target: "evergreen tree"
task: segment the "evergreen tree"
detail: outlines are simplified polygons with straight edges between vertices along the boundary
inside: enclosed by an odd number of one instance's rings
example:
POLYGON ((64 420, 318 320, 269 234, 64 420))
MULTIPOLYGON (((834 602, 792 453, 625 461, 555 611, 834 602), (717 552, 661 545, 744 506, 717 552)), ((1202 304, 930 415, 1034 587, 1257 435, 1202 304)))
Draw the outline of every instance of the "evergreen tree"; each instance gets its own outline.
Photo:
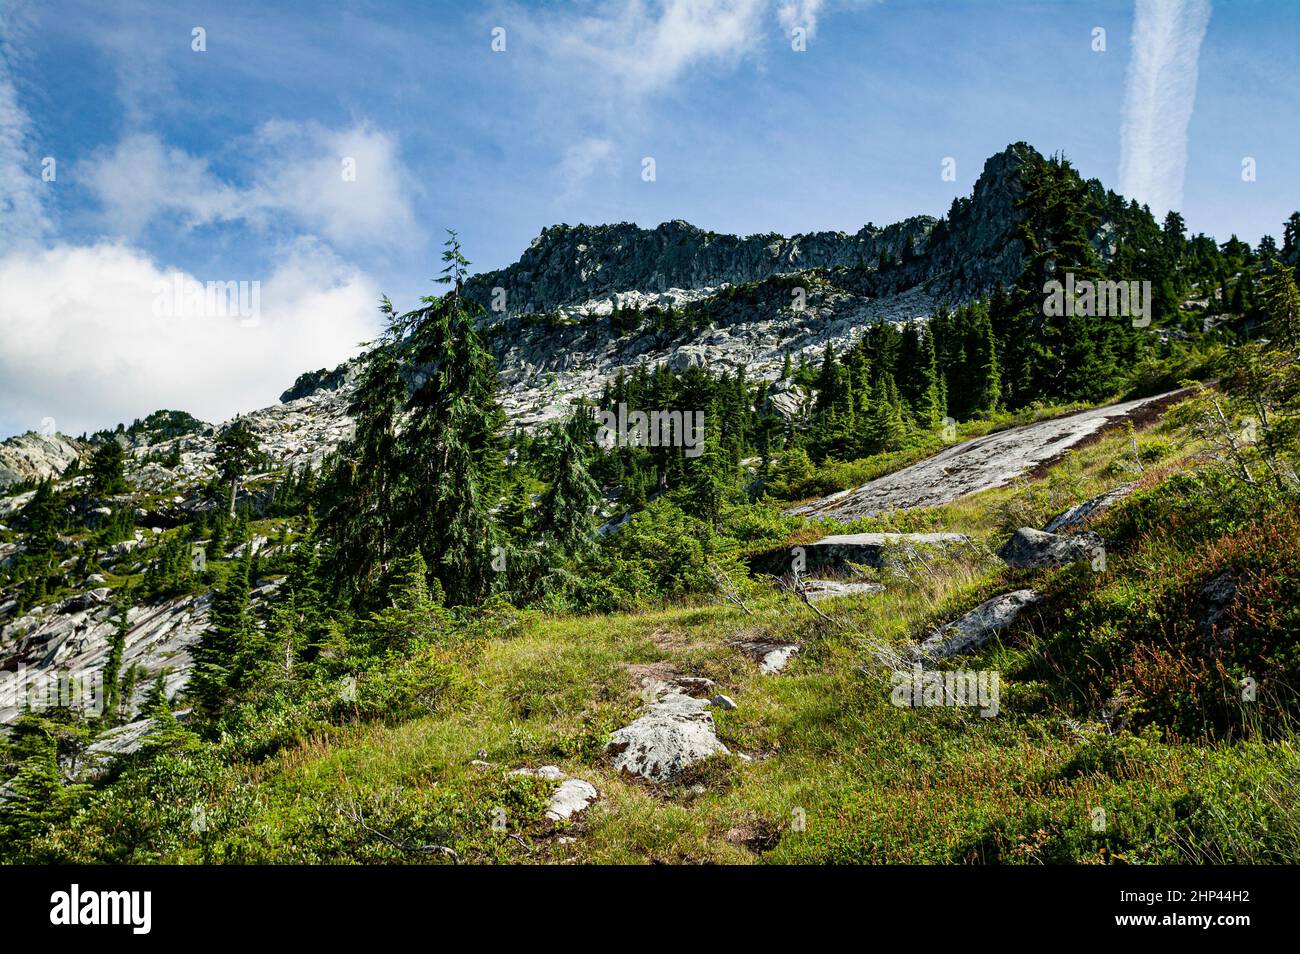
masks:
POLYGON ((971 388, 969 407, 972 412, 988 412, 996 409, 1000 401, 1002 386, 992 327, 987 309, 980 304, 971 309, 972 322, 969 328, 966 350, 970 368, 969 380, 971 388))
POLYGON ((415 645, 445 641, 450 625, 450 616, 442 605, 442 591, 435 580, 431 588, 429 581, 429 568, 417 550, 397 563, 390 593, 389 605, 373 613, 368 621, 367 628, 372 634, 379 649, 403 652, 415 645))
POLYGON ((129 696, 125 699, 121 698, 119 680, 126 639, 130 630, 128 614, 131 603, 128 590, 123 589, 119 594, 114 617, 114 631, 109 640, 109 654, 102 671, 103 693, 104 700, 102 718, 109 722, 116 721, 124 704, 129 704, 129 696))
POLYGON ((95 495, 110 495, 124 492, 127 488, 124 471, 125 453, 123 446, 116 437, 109 437, 96 448, 91 458, 89 490, 95 495))
POLYGON ((1271 269, 1263 279, 1263 295, 1265 311, 1268 317, 1269 331, 1280 343, 1294 350, 1300 340, 1300 295, 1294 275, 1277 260, 1270 262, 1271 269))
POLYGON ((5 798, 0 799, 0 855, 9 860, 38 860, 29 855, 35 842, 54 827, 66 821, 72 814, 85 789, 84 785, 66 783, 59 762, 59 734, 63 728, 33 713, 25 713, 13 727, 9 758, 16 764, 16 773, 5 782, 5 798))
POLYGON ((914 390, 919 394, 915 408, 917 420, 923 429, 933 429, 939 427, 947 412, 944 395, 941 390, 935 347, 934 335, 928 331, 922 337, 914 390))
POLYGON ((883 371, 876 379, 873 385, 871 400, 865 425, 865 440, 868 453, 882 453, 896 448, 903 434, 903 420, 891 374, 883 371))
POLYGON ((548 485, 541 496, 536 526, 556 551, 567 557, 582 557, 591 551, 595 543, 593 512, 601 499, 600 489, 590 475, 591 456, 595 444, 594 421, 585 404, 580 404, 577 410, 563 423, 552 426, 542 460, 542 477, 548 485))
POLYGON ((425 298, 425 307, 412 316, 411 351, 425 379, 410 398, 410 419, 400 439, 404 485, 401 511, 406 524, 404 537, 407 548, 419 551, 454 603, 473 604, 484 598, 493 586, 492 564, 499 536, 492 513, 500 490, 503 469, 502 412, 496 398, 496 372, 491 354, 482 346, 472 309, 478 307, 460 295, 467 264, 453 232, 443 257, 446 264, 441 281, 454 287, 441 298, 425 298))
POLYGON ((217 719, 242 681, 241 658, 252 633, 253 624, 250 616, 248 575, 250 562, 250 555, 246 550, 223 584, 213 596, 209 627, 200 638, 193 652, 194 662, 189 691, 198 712, 211 721, 217 719))
POLYGON ((721 441, 717 410, 716 406, 711 408, 706 418, 705 436, 703 453, 693 461, 689 471, 687 493, 683 506, 684 510, 716 529, 731 485, 731 469, 721 441))
POLYGON ((390 301, 385 297, 380 305, 387 322, 383 334, 363 356, 356 389, 349 411, 355 421, 354 436, 338 450, 322 489, 321 539, 327 544, 330 579, 356 605, 369 605, 385 584, 397 542, 401 483, 398 430, 408 392, 401 371, 406 350, 403 337, 407 319, 396 314, 390 301))
POLYGON ((214 462, 218 470, 219 478, 230 487, 228 512, 232 519, 236 516, 235 503, 240 483, 259 458, 257 439, 243 418, 236 418, 217 438, 214 456, 214 462))

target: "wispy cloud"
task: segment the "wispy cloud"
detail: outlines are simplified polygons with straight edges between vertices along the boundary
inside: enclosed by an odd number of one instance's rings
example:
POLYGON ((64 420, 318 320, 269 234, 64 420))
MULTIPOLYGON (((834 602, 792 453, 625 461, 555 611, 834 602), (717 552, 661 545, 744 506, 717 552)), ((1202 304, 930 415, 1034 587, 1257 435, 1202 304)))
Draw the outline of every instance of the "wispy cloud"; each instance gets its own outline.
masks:
POLYGON ((1199 50, 1211 16, 1210 0, 1137 0, 1122 122, 1119 192, 1146 204, 1158 215, 1181 208, 1187 152, 1187 129, 1193 111, 1198 75, 1199 50))
POLYGON ((343 129, 329 129, 318 124, 277 120, 260 126, 244 150, 251 161, 246 186, 227 181, 214 174, 206 161, 165 143, 155 132, 133 133, 83 164, 79 175, 101 206, 106 231, 135 238, 153 220, 165 216, 171 224, 189 228, 242 220, 252 225, 271 224, 287 217, 303 229, 324 236, 339 247, 391 244, 409 236, 415 219, 409 203, 416 187, 398 156, 394 138, 362 123, 343 129))
POLYGON ((818 15, 822 6, 822 0, 782 0, 777 11, 779 21, 784 31, 788 34, 796 27, 802 27, 809 38, 815 35, 818 15))
POLYGON ((607 138, 597 137, 587 137, 566 148, 559 167, 560 179, 567 189, 575 188, 598 171, 607 166, 615 151, 613 142, 607 138))
POLYGON ((556 62, 592 69, 620 96, 636 98, 669 89, 692 68, 707 65, 731 65, 754 51, 759 45, 771 0, 601 0, 575 15, 574 8, 561 6, 544 13, 516 8, 512 15, 530 21, 530 32, 541 39, 541 48, 550 52, 556 62))
POLYGON ((30 9, 20 2, 0 4, 0 250, 43 239, 53 227, 41 195, 45 185, 40 176, 39 157, 33 152, 33 125, 29 115, 20 103, 15 75, 12 66, 24 38, 31 30, 30 9))

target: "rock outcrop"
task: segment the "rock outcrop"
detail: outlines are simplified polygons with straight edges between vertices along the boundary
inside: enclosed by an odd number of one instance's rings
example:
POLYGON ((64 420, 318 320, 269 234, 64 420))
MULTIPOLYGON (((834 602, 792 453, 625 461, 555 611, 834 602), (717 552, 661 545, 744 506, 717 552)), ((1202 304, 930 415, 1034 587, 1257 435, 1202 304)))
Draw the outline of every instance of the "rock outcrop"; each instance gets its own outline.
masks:
POLYGON ((1033 589, 1021 589, 991 598, 959 618, 936 631, 917 646, 912 656, 918 660, 934 660, 948 658, 974 650, 1014 623, 1027 608, 1040 601, 1041 595, 1033 589))
POLYGON ((558 782, 558 786, 549 798, 545 817, 554 822, 567 821, 584 811, 598 800, 599 794, 594 785, 581 779, 569 776, 556 766, 549 765, 536 768, 526 768, 516 769, 508 774, 515 776, 526 776, 558 782))
POLYGON ((1187 393, 1181 390, 1111 405, 1004 430, 952 445, 933 457, 894 472, 855 489, 843 491, 787 511, 813 517, 829 517, 846 522, 891 511, 940 505, 973 493, 1007 485, 1014 480, 1053 461, 1070 448, 1112 424, 1149 407, 1167 403, 1187 393))
POLYGON ((58 433, 44 434, 29 432, 0 442, 0 491, 15 484, 30 481, 40 481, 62 474, 73 461, 78 460, 87 447, 82 442, 73 440, 58 433))
POLYGON ((1081 528, 1090 520, 1131 496, 1138 484, 1134 483, 1127 483, 1098 496, 1070 507, 1050 520, 1043 529, 1050 533, 1070 532, 1081 528))
POLYGON ((800 651, 800 646, 796 644, 779 643, 761 639, 736 642, 735 645, 758 663, 760 672, 766 675, 777 675, 785 669, 794 655, 800 651))
POLYGON ((671 691, 650 704, 643 715, 627 726, 612 733, 606 748, 614 768, 654 782, 668 782, 687 767, 715 755, 727 755, 729 751, 716 735, 710 702, 671 691))
POLYGON ((869 581, 809 580, 803 582, 809 600, 816 602, 825 599, 852 596, 874 595, 884 591, 885 587, 881 584, 869 581))
POLYGON ((1018 530, 998 552, 998 556, 1011 567, 1018 569, 1040 569, 1063 566, 1085 560, 1093 560, 1103 543, 1097 534, 1088 532, 1067 536, 1024 527, 1018 530))

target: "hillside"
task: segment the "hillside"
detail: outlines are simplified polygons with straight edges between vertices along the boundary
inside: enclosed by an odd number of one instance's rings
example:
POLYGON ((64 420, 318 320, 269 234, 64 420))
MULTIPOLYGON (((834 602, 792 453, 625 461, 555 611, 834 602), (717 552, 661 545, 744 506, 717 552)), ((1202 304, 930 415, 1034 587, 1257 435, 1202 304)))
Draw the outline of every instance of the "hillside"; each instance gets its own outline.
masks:
POLYGON ((0 860, 51 862, 1107 862, 1294 861, 1299 855, 1295 566, 1300 553, 1297 215, 1260 247, 1189 234, 1175 212, 1158 225, 1147 211, 1020 142, 989 159, 973 191, 946 214, 848 234, 723 237, 684 224, 550 227, 508 269, 473 276, 454 233, 444 253, 446 291, 405 312, 384 301, 382 333, 355 362, 303 374, 276 404, 216 425, 170 409, 90 436, 23 435, 0 444, 0 739, 0 860), (1044 292, 1061 275, 1085 283, 1149 281, 1152 295, 1137 311, 1054 310, 1044 292))

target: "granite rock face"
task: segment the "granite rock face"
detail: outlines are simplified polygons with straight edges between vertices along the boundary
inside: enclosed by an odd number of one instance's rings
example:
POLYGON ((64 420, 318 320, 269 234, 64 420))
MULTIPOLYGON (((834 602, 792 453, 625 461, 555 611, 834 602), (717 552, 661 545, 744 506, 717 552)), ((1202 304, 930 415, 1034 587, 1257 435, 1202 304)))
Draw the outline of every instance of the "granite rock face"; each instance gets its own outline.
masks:
POLYGON ((1095 559, 1103 544, 1101 539, 1096 533, 1086 532, 1070 536, 1051 533, 1025 527, 1018 530, 998 552, 998 556, 1012 568, 1032 570, 1063 566, 1081 561, 1095 559))
POLYGON ((45 434, 29 432, 0 442, 0 491, 11 485, 27 481, 39 481, 60 475, 74 461, 79 459, 89 446, 57 433, 45 434))
POLYGON ((939 505, 979 491, 1005 486, 1017 478, 1058 458, 1062 453, 1116 421, 1120 421, 1148 407, 1171 401, 1186 392, 1174 391, 1165 394, 1124 402, 1003 430, 955 444, 932 457, 855 488, 791 509, 789 513, 829 517, 846 522, 891 511, 939 505))
POLYGON ((1137 487, 1137 483, 1127 483, 1098 496, 1070 507, 1049 521, 1043 529, 1050 533, 1072 532, 1079 529, 1094 517, 1098 516, 1130 496, 1137 487))
MULTIPOLYGON (((872 322, 924 320, 942 300, 954 305, 1012 282, 1019 273, 1023 252, 1015 233, 1020 219, 1021 169, 1034 150, 1019 142, 988 160, 970 196, 956 200, 944 222, 923 215, 881 228, 870 224, 857 231, 739 237, 709 232, 678 220, 648 230, 631 224, 556 226, 545 229, 513 265, 470 277, 463 293, 485 308, 484 331, 501 373, 503 404, 513 423, 530 430, 564 415, 575 398, 598 396, 607 378, 640 365, 703 366, 715 372, 745 370, 750 380, 771 384, 770 405, 789 417, 799 415, 808 397, 777 377, 785 357, 817 356, 828 342, 838 351, 851 345, 872 322), (674 322, 658 323, 648 316, 656 309, 676 315, 674 322), (616 306, 624 320, 612 320, 616 306)), ((349 396, 355 377, 355 363, 305 373, 281 396, 288 404, 328 394, 349 396)))
POLYGON ((1013 624, 1027 608, 1040 601, 1041 595, 1033 589, 1021 589, 991 598, 937 631, 922 642, 913 654, 916 659, 942 659, 966 653, 981 646, 999 632, 1013 624))

